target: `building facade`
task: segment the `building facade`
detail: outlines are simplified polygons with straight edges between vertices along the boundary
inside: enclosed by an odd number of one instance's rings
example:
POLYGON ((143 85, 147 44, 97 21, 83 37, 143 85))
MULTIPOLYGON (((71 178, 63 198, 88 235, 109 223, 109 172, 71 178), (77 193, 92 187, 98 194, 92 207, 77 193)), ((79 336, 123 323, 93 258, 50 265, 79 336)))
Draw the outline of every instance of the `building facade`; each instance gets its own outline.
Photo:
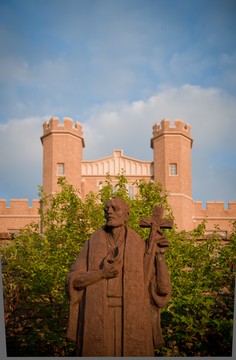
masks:
MULTIPOLYGON (((80 191, 82 199, 90 191, 98 192, 101 187, 101 183, 105 181, 107 173, 111 176, 113 184, 115 185, 117 175, 123 171, 128 181, 128 191, 131 198, 135 195, 136 190, 134 184, 135 180, 144 179, 148 181, 161 182, 164 188, 169 193, 168 200, 173 211, 178 229, 188 231, 193 229, 206 218, 207 233, 215 230, 216 226, 220 228, 223 235, 229 235, 231 228, 230 223, 236 220, 236 201, 228 203, 228 209, 224 209, 224 202, 208 202, 204 209, 201 202, 197 202, 192 199, 191 152, 193 141, 191 137, 191 126, 178 118, 172 127, 169 120, 165 119, 153 126, 153 135, 151 139, 151 147, 153 151, 153 161, 141 161, 124 155, 122 150, 114 150, 112 155, 104 158, 91 161, 83 160, 83 151, 84 143, 82 127, 80 123, 75 123, 69 118, 64 118, 61 125, 59 119, 55 117, 44 123, 41 140, 43 148, 43 187, 45 192, 49 194, 58 191, 57 180, 59 176, 65 176, 68 182, 80 191)), ((0 232, 14 232, 32 221, 40 223, 38 212, 40 204, 39 200, 34 200, 31 208, 26 200, 11 200, 9 208, 4 200, 0 200, 0 232)))

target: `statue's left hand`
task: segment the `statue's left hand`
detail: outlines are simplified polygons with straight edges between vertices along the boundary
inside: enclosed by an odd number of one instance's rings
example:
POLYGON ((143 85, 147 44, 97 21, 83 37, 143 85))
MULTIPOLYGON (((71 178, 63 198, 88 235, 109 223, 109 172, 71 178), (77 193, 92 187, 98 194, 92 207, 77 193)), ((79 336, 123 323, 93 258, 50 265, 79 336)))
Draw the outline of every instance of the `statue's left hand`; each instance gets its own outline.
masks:
POLYGON ((154 237, 154 241, 160 249, 161 248, 168 248, 169 244, 168 240, 163 234, 163 232, 157 224, 153 223, 152 226, 151 232, 151 236, 154 237))
POLYGON ((157 238, 157 242, 156 242, 158 246, 158 247, 162 248, 167 247, 169 246, 169 242, 167 238, 163 236, 159 238, 157 238))

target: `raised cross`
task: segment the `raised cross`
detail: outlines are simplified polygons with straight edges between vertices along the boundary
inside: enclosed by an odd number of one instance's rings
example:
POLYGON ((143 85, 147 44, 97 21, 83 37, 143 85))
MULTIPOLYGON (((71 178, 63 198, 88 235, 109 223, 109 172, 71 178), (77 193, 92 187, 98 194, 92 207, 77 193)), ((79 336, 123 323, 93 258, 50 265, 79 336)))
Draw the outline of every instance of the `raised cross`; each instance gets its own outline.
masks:
POLYGON ((163 207, 154 206, 153 213, 152 217, 148 218, 141 218, 140 221, 140 227, 146 228, 150 228, 152 225, 154 223, 160 227, 162 229, 169 229, 173 228, 173 223, 174 225, 173 219, 164 219, 163 217, 164 211, 163 207))
MULTIPOLYGON (((173 228, 174 223, 173 219, 165 219, 163 218, 164 210, 162 207, 155 206, 153 209, 153 213, 152 217, 146 218, 141 218, 140 221, 140 227, 147 228, 151 228, 152 230, 152 225, 154 224, 158 226, 159 229, 169 229, 173 228)), ((150 248, 151 244, 149 242, 149 250, 146 252, 150 252, 150 248)))
MULTIPOLYGON (((155 240, 159 237, 160 240, 164 238, 165 239, 160 229, 172 229, 174 222, 172 219, 163 219, 164 209, 161 207, 155 206, 153 209, 153 215, 149 218, 140 218, 140 227, 151 228, 150 234, 146 244, 147 245, 144 259, 144 263, 145 281, 148 287, 151 281, 153 274, 153 262, 158 253, 160 255, 160 249, 158 249, 158 245, 155 240), (153 233, 157 230, 157 234, 153 233)), ((163 246, 168 246, 167 244, 163 246)), ((163 265, 163 260, 161 262, 163 265)), ((158 260, 160 263, 160 259, 158 260)))

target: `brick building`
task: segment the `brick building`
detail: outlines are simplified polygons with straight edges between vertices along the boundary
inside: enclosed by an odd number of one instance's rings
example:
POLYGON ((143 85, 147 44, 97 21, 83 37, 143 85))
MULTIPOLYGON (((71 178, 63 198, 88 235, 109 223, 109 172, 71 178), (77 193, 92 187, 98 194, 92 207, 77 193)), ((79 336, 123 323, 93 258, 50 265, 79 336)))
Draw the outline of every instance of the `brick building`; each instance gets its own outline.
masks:
MULTIPOLYGON (((223 233, 227 235, 230 231, 230 221, 236 221, 236 202, 229 202, 227 210, 224 206, 224 202, 208 202, 204 209, 201 202, 197 202, 192 199, 191 154, 192 142, 190 125, 179 119, 175 120, 174 126, 170 126, 170 121, 166 119, 153 126, 153 135, 151 141, 151 146, 153 150, 153 161, 141 161, 124 155, 122 150, 114 150, 110 156, 92 161, 83 160, 83 149, 84 145, 83 133, 81 124, 68 118, 63 118, 63 124, 60 124, 58 118, 51 118, 49 122, 44 123, 41 140, 43 147, 43 188, 48 193, 52 193, 58 190, 57 185, 58 176, 65 176, 69 183, 73 184, 75 188, 79 189, 83 198, 90 190, 98 192, 101 181, 105 180, 107 172, 111 176, 115 185, 115 176, 123 171, 128 181, 128 190, 131 197, 135 195, 134 181, 143 178, 149 181, 160 181, 169 194, 168 200, 174 212, 175 220, 179 230, 190 230, 196 227, 202 220, 207 219, 207 232, 214 231, 217 224, 223 233)), ((8 208, 5 200, 0 200, 0 232, 14 232, 33 220, 40 223, 40 219, 37 212, 40 205, 39 200, 34 200, 32 207, 28 206, 28 200, 11 200, 8 208)))

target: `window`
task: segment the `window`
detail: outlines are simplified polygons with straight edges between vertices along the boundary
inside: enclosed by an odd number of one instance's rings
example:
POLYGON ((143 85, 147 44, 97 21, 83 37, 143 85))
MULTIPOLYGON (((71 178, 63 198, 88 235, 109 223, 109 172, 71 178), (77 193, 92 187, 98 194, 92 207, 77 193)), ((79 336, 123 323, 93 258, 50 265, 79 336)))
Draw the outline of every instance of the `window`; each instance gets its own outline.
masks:
POLYGON ((176 176, 177 174, 177 164, 175 163, 171 163, 169 166, 169 172, 170 176, 176 176))
POLYGON ((129 197, 132 201, 134 198, 134 186, 133 185, 129 185, 128 188, 129 197))
POLYGON ((222 237, 227 237, 227 231, 219 231, 215 230, 217 231, 205 231, 205 235, 211 235, 216 234, 222 237))
POLYGON ((57 166, 57 174, 58 176, 62 176, 65 175, 65 164, 63 163, 58 163, 57 166))
POLYGON ((20 234, 20 230, 18 229, 9 229, 8 231, 10 236, 13 238, 15 236, 19 235, 20 234))

